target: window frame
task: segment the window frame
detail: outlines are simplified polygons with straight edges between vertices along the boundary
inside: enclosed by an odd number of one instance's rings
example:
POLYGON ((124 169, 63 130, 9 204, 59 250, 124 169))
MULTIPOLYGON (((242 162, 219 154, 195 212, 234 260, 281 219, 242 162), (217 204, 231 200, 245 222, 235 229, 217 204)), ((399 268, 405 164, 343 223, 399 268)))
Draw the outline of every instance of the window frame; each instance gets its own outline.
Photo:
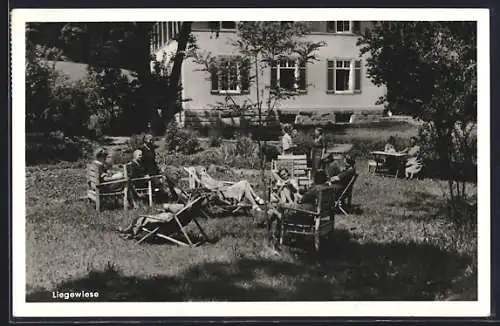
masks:
POLYGON ((271 83, 270 87, 271 91, 275 91, 277 86, 288 91, 293 92, 299 94, 306 94, 308 90, 307 79, 307 62, 302 62, 303 66, 301 66, 300 59, 292 57, 282 57, 276 61, 279 63, 275 66, 271 66, 270 73, 271 71, 271 76, 270 81, 271 83), (283 69, 289 70, 294 69, 294 85, 293 89, 288 89, 281 87, 280 80, 281 82, 280 75, 280 71, 283 69), (302 68, 304 71, 304 89, 300 89, 300 74, 302 68), (276 85, 272 85, 272 79, 273 69, 276 69, 276 85), (286 67, 282 67, 281 64, 282 61, 286 61, 287 65, 286 67), (293 68, 288 65, 291 60, 295 63, 293 68))
MULTIPOLYGON (((236 65, 236 73, 238 82, 235 90, 227 89, 221 89, 221 74, 224 72, 219 69, 215 72, 210 72, 210 80, 211 86, 210 93, 213 95, 246 95, 250 94, 250 84, 248 84, 248 89, 242 89, 243 84, 242 63, 235 60, 239 57, 234 55, 232 56, 220 56, 219 59, 226 59, 229 66, 233 63, 237 64, 236 65), (218 74, 217 75, 217 90, 213 89, 213 83, 214 73, 218 74)), ((229 89, 230 81, 230 75, 229 73, 231 68, 229 67, 227 69, 227 76, 228 82, 227 84, 229 89)))
MULTIPOLYGON (((362 94, 362 86, 361 82, 362 76, 362 60, 358 58, 352 58, 338 57, 336 58, 328 58, 326 61, 326 91, 328 94, 343 95, 347 95, 362 94), (349 89, 345 90, 336 90, 337 82, 337 78, 336 73, 338 69, 336 63, 340 61, 344 62, 349 61, 349 89), (329 83, 329 72, 332 71, 333 80, 332 81, 332 89, 328 89, 329 83), (357 80, 359 84, 359 88, 356 88, 357 80), (357 69, 359 72, 359 76, 357 76, 357 69), (329 67, 330 63, 332 63, 332 67, 329 67)), ((342 68, 338 67, 342 70, 348 70, 342 66, 342 68)))
POLYGON ((327 33, 338 34, 354 34, 354 21, 326 21, 326 31, 327 33), (338 31, 338 22, 349 22, 349 30, 345 31, 338 31), (329 24, 332 23, 333 23, 333 29, 331 28, 329 28, 329 24))

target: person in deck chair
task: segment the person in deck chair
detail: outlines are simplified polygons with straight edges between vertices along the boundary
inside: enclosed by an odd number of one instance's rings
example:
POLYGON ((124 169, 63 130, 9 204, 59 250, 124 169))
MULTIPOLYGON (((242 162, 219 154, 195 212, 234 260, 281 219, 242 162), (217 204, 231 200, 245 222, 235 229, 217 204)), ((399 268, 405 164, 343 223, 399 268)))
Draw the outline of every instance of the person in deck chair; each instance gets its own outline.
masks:
POLYGON ((178 200, 177 195, 175 191, 173 183, 168 176, 164 175, 157 164, 156 157, 154 138, 151 134, 146 134, 143 138, 143 145, 140 149, 142 152, 142 164, 146 173, 145 176, 151 176, 156 175, 163 174, 165 178, 164 179, 166 184, 164 184, 158 179, 153 180, 153 187, 156 188, 162 189, 163 193, 170 195, 169 199, 173 201, 178 200))
POLYGON ((263 205, 265 203, 263 199, 259 197, 253 189, 250 183, 246 180, 241 180, 232 184, 228 185, 227 182, 217 180, 211 177, 207 172, 206 168, 202 167, 197 173, 199 177, 201 185, 207 189, 220 191, 226 199, 230 199, 234 200, 239 203, 246 199, 252 206, 252 209, 256 211, 261 211, 259 205, 263 205))
MULTIPOLYGON (((290 204, 289 206, 299 208, 305 210, 312 211, 316 210, 317 201, 321 190, 329 187, 328 178, 324 170, 317 170, 314 175, 314 182, 312 186, 304 193, 300 199, 295 203, 290 204)), ((282 217, 282 213, 275 207, 273 207, 268 210, 268 230, 271 234, 275 242, 279 239, 280 229, 280 221, 282 217)), ((299 212, 295 212, 291 217, 292 218, 295 216, 300 217, 303 213, 299 212)), ((277 242, 273 244, 277 247, 277 242)))
POLYGON ((285 203, 289 204, 292 203, 296 203, 301 197, 298 190, 299 190, 298 184, 296 180, 292 178, 290 174, 286 168, 281 168, 278 172, 270 171, 273 175, 275 180, 277 180, 276 185, 277 190, 271 194, 271 202, 285 203))

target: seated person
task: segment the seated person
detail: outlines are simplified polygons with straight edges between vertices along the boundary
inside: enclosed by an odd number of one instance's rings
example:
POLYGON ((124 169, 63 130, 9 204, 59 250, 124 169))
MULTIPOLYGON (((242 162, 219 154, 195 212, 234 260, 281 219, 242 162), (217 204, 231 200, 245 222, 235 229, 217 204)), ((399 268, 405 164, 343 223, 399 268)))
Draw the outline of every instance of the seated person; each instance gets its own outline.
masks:
POLYGON ((270 195, 272 196, 271 200, 272 202, 287 203, 296 203, 301 197, 298 191, 298 185, 296 180, 291 178, 291 176, 286 168, 282 168, 277 172, 271 171, 273 176, 276 181, 276 191, 270 195))
POLYGON ((386 144, 385 143, 384 151, 388 153, 395 153, 397 152, 395 142, 395 138, 392 136, 390 136, 386 144))
POLYGON ((422 168, 422 164, 420 155, 421 155, 420 151, 420 147, 417 143, 417 137, 410 137, 410 146, 404 149, 401 153, 407 154, 407 159, 405 165, 405 174, 406 178, 412 177, 419 172, 422 168))
MULTIPOLYGON (((348 185, 352 178, 356 173, 355 164, 355 160, 351 156, 347 155, 344 159, 344 169, 335 174, 331 171, 329 172, 333 174, 328 175, 329 178, 329 182, 333 188, 335 193, 335 198, 339 197, 348 185)), ((343 197, 344 204, 346 199, 350 206, 352 198, 349 190, 348 196, 343 197)))
MULTIPOLYGON (((303 195, 300 200, 295 203, 287 206, 298 208, 305 210, 314 212, 316 209, 317 202, 320 191, 330 186, 327 184, 328 179, 326 173, 322 170, 317 170, 314 176, 314 183, 303 195)), ((282 217, 282 213, 275 207, 273 207, 268 210, 268 231, 274 228, 273 234, 272 235, 275 240, 279 237, 280 229, 280 221, 282 217)), ((303 217, 304 213, 300 212, 294 212, 288 217, 292 219, 303 217)))
MULTIPOLYGON (((93 164, 98 167, 99 181, 101 183, 119 180, 124 178, 123 174, 119 171, 113 171, 113 163, 111 155, 103 148, 99 148, 95 154, 95 158, 93 164)), ((116 183, 118 184, 114 184, 106 185, 106 189, 110 191, 118 190, 123 189, 123 184, 116 183)))
MULTIPOLYGON (((388 170, 392 173, 394 173, 397 169, 398 171, 398 166, 400 161, 398 159, 389 156, 385 158, 385 162, 384 162, 388 170)), ((395 138, 392 136, 390 136, 384 148, 384 152, 391 153, 397 153, 395 141, 395 138)))
MULTIPOLYGON (((122 172, 114 169, 113 164, 112 156, 103 148, 99 148, 96 152, 94 161, 92 163, 98 167, 99 178, 99 182, 102 183, 115 181, 124 180, 124 176, 122 172)), ((102 186, 100 189, 105 192, 116 192, 120 191, 124 189, 125 182, 116 182, 118 183, 113 183, 102 186)), ((136 203, 133 199, 131 191, 129 187, 129 192, 128 197, 129 203, 134 207, 136 207, 136 203)))
POLYGON ((146 175, 151 176, 163 174, 165 183, 160 179, 153 179, 153 187, 157 188, 162 189, 162 193, 170 196, 169 199, 174 201, 178 199, 175 192, 173 183, 168 176, 164 175, 161 170, 157 163, 156 158, 155 146, 154 141, 154 137, 150 134, 146 134, 143 138, 143 144, 140 149, 142 152, 142 159, 141 161, 146 173, 146 175))
POLYGON ((205 168, 201 168, 199 171, 199 178, 202 186, 210 190, 220 191, 226 199, 231 199, 239 203, 244 200, 247 200, 252 205, 252 209, 259 211, 261 210, 259 206, 265 203, 263 199, 258 196, 252 188, 250 184, 247 180, 242 180, 237 182, 231 183, 214 179, 210 176, 205 168))

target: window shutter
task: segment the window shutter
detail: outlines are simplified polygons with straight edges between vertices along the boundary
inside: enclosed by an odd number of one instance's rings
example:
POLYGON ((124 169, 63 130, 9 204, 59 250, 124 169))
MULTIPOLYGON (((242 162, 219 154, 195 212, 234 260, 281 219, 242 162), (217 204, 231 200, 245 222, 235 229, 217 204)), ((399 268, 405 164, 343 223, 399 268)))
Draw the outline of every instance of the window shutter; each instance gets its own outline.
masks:
POLYGON ((299 90, 304 91, 307 89, 307 80, 306 69, 306 65, 305 63, 301 63, 299 67, 299 75, 298 86, 299 90))
POLYGON ((218 79, 218 72, 216 69, 212 69, 211 74, 211 90, 212 92, 216 92, 219 90, 218 79))
POLYGON ((328 62, 327 60, 327 90, 329 91, 333 91, 334 89, 334 61, 329 60, 328 62))
POLYGON ((361 60, 356 60, 355 63, 354 85, 354 92, 361 92, 361 60))
POLYGON ((277 67, 275 66, 274 65, 271 69, 271 88, 273 89, 277 88, 277 67))
POLYGON ((241 64, 240 72, 241 84, 241 91, 245 93, 249 93, 250 83, 250 75, 249 77, 250 64, 249 60, 243 60, 241 64))
POLYGON ((353 33, 360 33, 361 31, 361 22, 359 21, 354 21, 352 22, 353 26, 353 33))

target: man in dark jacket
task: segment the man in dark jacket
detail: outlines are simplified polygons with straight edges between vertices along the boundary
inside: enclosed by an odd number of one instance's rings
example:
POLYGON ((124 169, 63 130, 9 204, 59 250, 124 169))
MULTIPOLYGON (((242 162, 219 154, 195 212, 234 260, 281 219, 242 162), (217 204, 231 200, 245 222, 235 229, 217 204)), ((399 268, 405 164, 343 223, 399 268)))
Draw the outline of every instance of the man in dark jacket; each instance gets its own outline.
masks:
MULTIPOLYGON (((162 174, 162 172, 159 167, 156 160, 156 154, 155 150, 154 137, 150 134, 146 134, 143 139, 143 146, 141 147, 142 155, 142 164, 144 168, 145 174, 150 176, 162 174)), ((164 193, 170 193, 169 199, 174 201, 178 199, 173 182, 167 177, 169 176, 165 176, 166 186, 169 189, 164 189, 165 187, 159 179, 155 179, 153 185, 156 188, 162 189, 164 193)))

